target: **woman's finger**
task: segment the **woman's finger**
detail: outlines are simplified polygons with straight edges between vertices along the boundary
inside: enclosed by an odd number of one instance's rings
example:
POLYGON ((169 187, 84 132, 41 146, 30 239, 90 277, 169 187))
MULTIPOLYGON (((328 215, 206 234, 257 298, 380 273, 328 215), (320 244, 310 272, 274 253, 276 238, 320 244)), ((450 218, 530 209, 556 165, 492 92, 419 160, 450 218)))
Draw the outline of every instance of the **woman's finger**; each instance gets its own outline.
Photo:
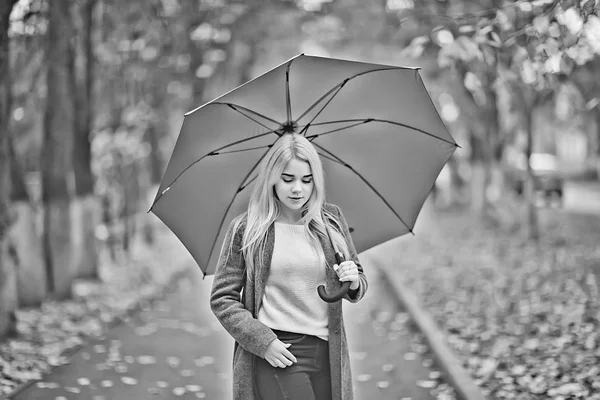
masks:
POLYGON ((288 350, 286 348, 283 352, 283 356, 295 363, 297 361, 296 357, 288 350))
POLYGON ((286 366, 290 366, 294 363, 292 361, 282 355, 281 354, 279 361, 286 366))

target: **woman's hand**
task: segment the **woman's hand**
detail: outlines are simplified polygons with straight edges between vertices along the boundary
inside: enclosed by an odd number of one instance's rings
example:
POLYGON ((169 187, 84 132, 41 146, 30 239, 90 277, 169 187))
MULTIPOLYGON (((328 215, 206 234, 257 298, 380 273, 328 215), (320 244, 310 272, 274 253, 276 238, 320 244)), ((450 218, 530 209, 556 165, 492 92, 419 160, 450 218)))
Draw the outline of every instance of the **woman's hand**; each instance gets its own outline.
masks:
POLYGON ((357 265, 351 260, 347 260, 338 265, 334 265, 334 269, 336 272, 341 282, 349 281, 351 282, 350 287, 351 290, 355 290, 359 288, 359 273, 357 265))
POLYGON ((264 357, 273 367, 277 367, 284 368, 291 365, 297 361, 294 355, 287 349, 291 344, 282 342, 278 339, 275 339, 269 344, 265 353, 264 357))

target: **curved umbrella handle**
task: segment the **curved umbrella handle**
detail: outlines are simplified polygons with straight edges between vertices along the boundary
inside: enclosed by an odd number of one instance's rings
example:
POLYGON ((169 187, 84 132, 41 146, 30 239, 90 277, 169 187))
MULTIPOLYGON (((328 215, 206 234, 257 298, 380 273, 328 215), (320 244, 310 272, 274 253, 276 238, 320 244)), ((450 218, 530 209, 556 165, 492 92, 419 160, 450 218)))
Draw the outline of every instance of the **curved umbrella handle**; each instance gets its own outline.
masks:
MULTIPOLYGON (((335 302, 343 298, 344 295, 348 292, 351 282, 346 281, 342 285, 338 292, 332 295, 327 294, 326 290, 324 285, 320 285, 317 289, 317 291, 321 299, 329 303, 335 302)), ((344 260, 344 255, 340 252, 336 252, 335 257, 339 266, 344 260)))

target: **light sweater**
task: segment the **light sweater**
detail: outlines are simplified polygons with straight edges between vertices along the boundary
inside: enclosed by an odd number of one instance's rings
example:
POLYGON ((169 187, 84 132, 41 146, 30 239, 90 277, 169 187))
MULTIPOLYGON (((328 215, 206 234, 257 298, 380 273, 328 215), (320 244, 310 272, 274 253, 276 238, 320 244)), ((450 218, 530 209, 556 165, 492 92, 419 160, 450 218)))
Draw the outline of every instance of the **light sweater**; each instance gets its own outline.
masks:
POLYGON ((326 285, 325 260, 321 248, 315 249, 309 240, 304 225, 292 225, 279 222, 275 222, 275 240, 270 270, 264 291, 261 307, 257 315, 258 320, 273 329, 313 335, 328 341, 328 304, 318 296, 317 287, 322 284, 326 285))

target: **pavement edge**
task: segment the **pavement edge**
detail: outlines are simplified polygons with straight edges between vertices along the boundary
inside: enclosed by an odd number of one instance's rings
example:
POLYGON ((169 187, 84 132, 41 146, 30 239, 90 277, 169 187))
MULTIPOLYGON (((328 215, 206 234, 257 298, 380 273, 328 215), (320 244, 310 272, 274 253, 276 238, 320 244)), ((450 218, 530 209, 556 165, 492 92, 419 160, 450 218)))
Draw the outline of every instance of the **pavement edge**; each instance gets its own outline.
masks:
POLYGON ((430 313, 422 307, 420 302, 412 290, 407 287, 400 277, 390 271, 384 266, 378 265, 383 280, 389 287, 401 305, 409 314, 420 332, 424 335, 438 365, 449 384, 453 386, 458 396, 461 400, 487 400, 480 387, 476 385, 465 368, 463 368, 459 358, 455 354, 447 343, 445 335, 436 323, 430 313))
MULTIPOLYGON (((169 277, 162 284, 156 285, 154 289, 149 293, 138 298, 133 305, 120 314, 115 317, 112 321, 107 324, 106 332, 110 331, 122 323, 130 317, 141 311, 143 305, 149 302, 161 299, 166 295, 171 287, 182 279, 189 275, 193 270, 194 264, 192 260, 188 261, 186 260, 179 268, 175 269, 169 277)), ((25 382, 18 386, 4 398, 8 400, 16 396, 21 392, 40 381, 43 381, 46 376, 61 366, 56 366, 48 371, 39 379, 35 379, 25 382)), ((61 354, 61 356, 70 357, 74 355, 90 342, 88 341, 67 350, 61 354)), ((3 398, 0 393, 0 399, 5 399, 3 398)))

